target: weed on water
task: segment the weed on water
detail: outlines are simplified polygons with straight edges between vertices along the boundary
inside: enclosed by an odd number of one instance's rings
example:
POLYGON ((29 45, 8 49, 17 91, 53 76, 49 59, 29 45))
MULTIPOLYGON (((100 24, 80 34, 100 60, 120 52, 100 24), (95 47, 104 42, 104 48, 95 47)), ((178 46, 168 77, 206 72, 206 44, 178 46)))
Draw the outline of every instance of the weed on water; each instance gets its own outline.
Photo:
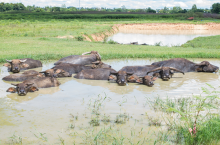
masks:
POLYGON ((48 141, 47 137, 46 136, 45 137, 46 133, 42 133, 38 132, 35 128, 36 133, 34 133, 34 135, 35 137, 44 141, 48 141))
POLYGON ((219 136, 220 130, 220 117, 218 112, 219 106, 219 101, 220 91, 218 91, 219 87, 216 88, 207 83, 208 88, 202 87, 202 93, 199 95, 194 95, 188 98, 172 99, 168 98, 164 100, 157 98, 153 101, 153 106, 151 101, 150 106, 159 110, 173 117, 164 120, 168 126, 166 131, 162 131, 160 138, 156 141, 161 143, 164 142, 173 142, 177 144, 190 144, 188 145, 195 144, 217 144, 220 140, 219 136))
MULTIPOLYGON (((10 138, 9 136, 9 140, 8 144, 22 144, 22 140, 23 141, 21 136, 17 135, 14 133, 10 138)), ((1 143, 1 142, 0 141, 0 143, 1 143)))

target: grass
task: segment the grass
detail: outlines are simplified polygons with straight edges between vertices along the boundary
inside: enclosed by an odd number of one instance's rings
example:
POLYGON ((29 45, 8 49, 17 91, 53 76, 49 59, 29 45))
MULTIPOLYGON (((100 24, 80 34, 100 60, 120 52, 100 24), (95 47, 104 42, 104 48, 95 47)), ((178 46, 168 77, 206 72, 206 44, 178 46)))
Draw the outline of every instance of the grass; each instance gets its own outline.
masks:
POLYGON ((185 48, 187 47, 200 48, 215 49, 220 49, 219 41, 220 39, 220 35, 218 35, 216 36, 200 37, 194 39, 189 41, 181 46, 185 48))
POLYGON ((174 99, 167 98, 166 100, 157 98, 153 102, 150 102, 150 106, 154 109, 167 113, 171 117, 167 118, 162 117, 163 121, 167 126, 167 131, 163 131, 158 138, 157 142, 159 143, 172 142, 176 144, 187 144, 191 145, 204 144, 217 144, 220 140, 219 136, 220 128, 220 117, 218 111, 219 107, 219 100, 220 92, 218 91, 219 87, 214 87, 208 84, 208 88, 202 88, 202 94, 194 96, 188 98, 174 99))
POLYGON ((173 58, 177 57, 184 58, 220 58, 220 51, 214 48, 210 49, 202 48, 190 48, 192 47, 187 48, 179 47, 143 46, 135 45, 105 44, 97 42, 95 43, 81 41, 77 41, 73 39, 69 39, 47 38, 50 40, 39 40, 39 38, 21 37, 16 37, 16 39, 12 37, 2 37, 0 40, 0 62, 5 62, 5 59, 27 58, 31 58, 41 60, 57 60, 64 57, 71 55, 81 55, 82 53, 94 50, 98 51, 102 55, 103 60, 107 59, 132 58, 173 58))

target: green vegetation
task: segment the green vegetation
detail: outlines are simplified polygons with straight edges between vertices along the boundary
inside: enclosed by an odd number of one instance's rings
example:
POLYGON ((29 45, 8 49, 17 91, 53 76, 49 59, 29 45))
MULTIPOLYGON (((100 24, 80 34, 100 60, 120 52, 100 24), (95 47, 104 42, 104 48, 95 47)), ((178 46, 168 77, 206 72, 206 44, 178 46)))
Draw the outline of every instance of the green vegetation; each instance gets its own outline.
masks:
POLYGON ((73 39, 67 39, 49 38, 46 40, 39 40, 39 38, 21 37, 15 39, 14 37, 5 37, 7 38, 2 37, 0 41, 0 62, 5 62, 5 59, 26 58, 30 58, 42 60, 57 60, 64 57, 71 55, 79 55, 83 53, 88 51, 95 50, 99 52, 102 56, 103 60, 108 59, 131 58, 173 58, 177 57, 188 58, 220 58, 220 51, 215 48, 211 49, 201 48, 194 48, 172 47, 150 46, 131 45, 109 44, 104 44, 100 42, 96 42, 94 43, 82 41, 77 41, 73 39))
POLYGON ((216 36, 200 37, 194 39, 189 41, 186 43, 181 46, 186 48, 187 47, 200 48, 215 49, 220 49, 220 45, 219 43, 220 37, 220 35, 218 35, 216 36))
POLYGON ((167 98, 167 99, 156 98, 153 102, 149 101, 150 106, 156 111, 161 111, 167 114, 167 118, 162 117, 163 122, 165 122, 167 126, 167 130, 162 131, 162 137, 158 137, 157 143, 173 142, 177 144, 187 144, 191 145, 202 144, 217 144, 220 140, 219 136, 220 130, 220 117, 218 111, 219 107, 219 98, 220 92, 218 91, 219 87, 215 88, 211 85, 207 84, 209 88, 202 88, 203 92, 201 95, 196 95, 192 97, 187 98, 171 99, 167 98))

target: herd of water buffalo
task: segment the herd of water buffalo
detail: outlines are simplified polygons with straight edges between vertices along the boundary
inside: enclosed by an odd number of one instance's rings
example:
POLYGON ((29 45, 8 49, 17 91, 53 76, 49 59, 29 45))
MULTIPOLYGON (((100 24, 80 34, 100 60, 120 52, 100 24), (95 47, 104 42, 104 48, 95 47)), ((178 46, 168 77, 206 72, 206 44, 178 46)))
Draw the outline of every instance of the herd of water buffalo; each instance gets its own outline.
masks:
POLYGON ((155 62, 150 65, 138 66, 126 66, 121 69, 118 72, 111 68, 111 66, 102 62, 100 54, 96 51, 93 51, 85 53, 81 55, 73 55, 63 58, 58 61, 54 63, 54 67, 45 71, 39 72, 32 70, 26 71, 22 73, 18 73, 22 70, 33 69, 33 68, 42 67, 42 63, 38 60, 34 60, 29 58, 21 59, 5 60, 9 63, 3 65, 9 68, 7 70, 14 73, 3 78, 3 80, 8 81, 17 81, 23 83, 13 84, 16 87, 10 87, 6 92, 17 93, 22 96, 25 95, 29 92, 33 92, 38 91, 38 88, 43 88, 56 87, 60 85, 59 81, 56 79, 59 77, 72 77, 72 74, 77 74, 73 77, 79 79, 101 80, 116 81, 119 86, 125 86, 127 82, 140 83, 151 87, 155 84, 152 82, 159 78, 165 80, 169 80, 174 74, 179 72, 183 74, 187 72, 218 72, 219 67, 212 65, 208 61, 204 61, 198 64, 192 62, 186 59, 180 58, 171 59, 159 62, 155 62))

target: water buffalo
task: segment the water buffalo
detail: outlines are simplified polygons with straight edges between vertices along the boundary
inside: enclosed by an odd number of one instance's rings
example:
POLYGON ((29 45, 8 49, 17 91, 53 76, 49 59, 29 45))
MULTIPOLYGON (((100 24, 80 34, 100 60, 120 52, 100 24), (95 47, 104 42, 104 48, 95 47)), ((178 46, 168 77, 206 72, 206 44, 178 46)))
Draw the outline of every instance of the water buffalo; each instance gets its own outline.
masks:
POLYGON ((77 73, 83 70, 88 69, 104 68, 111 68, 111 66, 100 61, 95 61, 97 62, 93 62, 91 66, 89 64, 88 66, 86 65, 73 64, 67 63, 62 63, 58 65, 57 65, 51 69, 62 69, 67 72, 71 74, 77 73))
POLYGON ((184 76, 184 72, 181 71, 175 68, 169 67, 160 67, 158 68, 157 68, 147 72, 147 75, 152 72, 156 72, 160 74, 160 77, 164 80, 169 80, 171 77, 172 79, 172 77, 174 73, 173 71, 183 73, 184 76))
POLYGON ((6 91, 8 92, 15 93, 17 92, 19 96, 23 96, 27 94, 29 92, 33 92, 38 91, 38 88, 43 88, 56 87, 60 85, 59 81, 55 78, 51 77, 44 77, 42 78, 27 80, 21 83, 17 84, 11 84, 17 87, 16 88, 12 87, 11 87, 6 91))
POLYGON ((9 81, 19 81, 19 82, 27 80, 39 78, 44 77, 44 75, 34 70, 31 70, 27 71, 23 72, 25 73, 19 74, 21 73, 12 74, 3 78, 2 80, 9 81))
POLYGON ((147 76, 141 77, 135 81, 138 83, 146 85, 150 87, 151 87, 155 84, 153 82, 158 78, 156 77, 151 76, 145 75, 147 76))
POLYGON ((117 72, 113 69, 107 68, 101 68, 97 69, 89 69, 83 70, 74 76, 74 78, 80 79, 84 79, 97 80, 108 80, 111 73, 115 73, 117 72))
POLYGON ((24 58, 26 59, 20 59, 6 60, 6 61, 10 63, 8 64, 4 64, 4 66, 8 67, 8 71, 15 73, 19 73, 21 69, 22 70, 31 69, 33 68, 42 67, 42 65, 41 61, 28 58, 24 58))
MULTIPOLYGON (((159 67, 152 65, 147 65, 145 66, 126 66, 119 70, 120 71, 125 71, 131 73, 132 73, 137 76, 140 77, 144 77, 146 74, 148 72, 159 67)), ((150 75, 154 75, 152 74, 154 73, 150 74, 150 75)))
POLYGON ((116 75, 117 79, 116 82, 119 84, 117 85, 124 86, 127 84, 128 78, 132 75, 134 74, 129 72, 123 71, 119 70, 121 71, 115 72, 111 72, 111 75, 116 75))
POLYGON ((173 59, 157 62, 151 64, 159 67, 163 66, 166 67, 173 67, 184 72, 218 72, 219 69, 220 68, 211 64, 207 61, 204 61, 198 64, 195 63, 183 58, 177 58, 173 59))
POLYGON ((48 70, 40 72, 41 73, 45 73, 43 74, 47 77, 56 77, 54 78, 61 77, 70 77, 73 75, 69 73, 70 72, 65 71, 62 69, 48 69, 48 70))
POLYGON ((101 57, 99 53, 96 51, 90 51, 92 52, 88 52, 81 54, 83 55, 73 55, 63 58, 58 61, 54 63, 54 65, 58 65, 62 63, 80 64, 83 65, 92 64, 92 62, 101 61, 101 57), (91 55, 86 55, 86 54, 90 54, 91 55))

